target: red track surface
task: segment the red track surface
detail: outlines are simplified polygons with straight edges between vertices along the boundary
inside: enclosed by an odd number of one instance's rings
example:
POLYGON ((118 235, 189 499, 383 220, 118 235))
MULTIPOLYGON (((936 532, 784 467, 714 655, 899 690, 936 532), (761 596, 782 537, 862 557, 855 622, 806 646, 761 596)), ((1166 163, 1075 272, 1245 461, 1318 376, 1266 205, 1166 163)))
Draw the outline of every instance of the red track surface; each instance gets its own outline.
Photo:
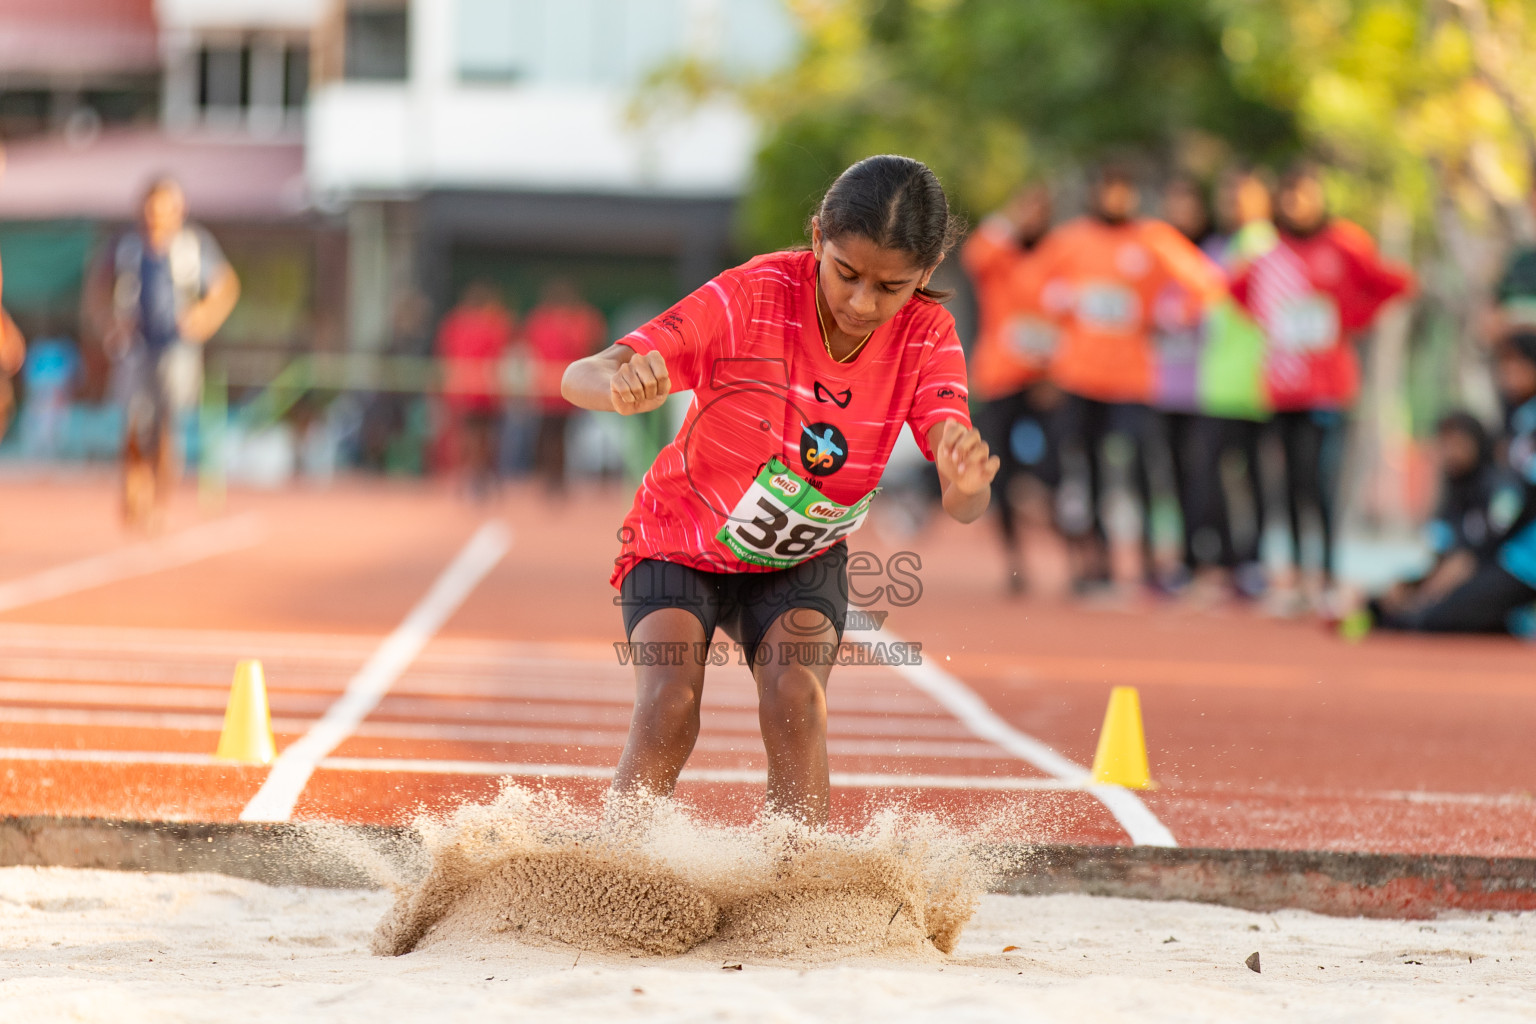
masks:
MULTIPOLYGON (((467 506, 442 489, 351 482, 326 490, 234 494, 221 516, 254 515, 261 536, 241 549, 0 611, 0 813, 232 820, 261 785, 267 770, 204 763, 215 746, 234 660, 264 660, 280 749, 304 733, 487 517, 504 519, 515 531, 511 549, 304 789, 295 817, 390 822, 496 792, 495 765, 552 766, 566 774, 540 783, 595 800, 624 740, 631 682, 610 645, 623 638, 607 575, 625 494, 588 491, 555 508, 522 491, 490 506, 467 506)), ((1509 641, 1378 637, 1346 646, 1311 623, 1273 621, 1244 610, 1200 611, 1167 603, 1090 610, 1051 598, 1003 599, 990 529, 939 522, 905 547, 921 556, 921 600, 892 610, 884 630, 923 644, 924 659, 967 684, 1011 725, 1080 764, 1089 763, 1111 684, 1139 687, 1157 789, 1142 799, 1182 845, 1536 856, 1536 649, 1509 641)), ((1044 841, 1129 842, 1127 834, 1099 801, 1077 788, 1049 789, 1043 773, 983 739, 890 667, 842 667, 833 672, 830 699, 833 772, 877 776, 875 784, 845 778, 833 797, 837 818, 856 823, 882 802, 934 808, 967 819, 1003 819, 1015 834, 1044 841), (953 788, 932 777, 1018 780, 1008 789, 953 788), (903 784, 896 774, 931 777, 922 785, 903 784)), ((114 523, 110 480, 83 478, 53 482, 1 482, 0 588, 43 570, 130 547, 114 523)), ((763 767, 753 692, 744 667, 712 669, 702 740, 689 767, 715 773, 682 789, 704 812, 739 821, 757 812, 762 784, 736 780, 763 767)), ((167 533, 173 537, 198 523, 189 494, 167 533)), ((893 547, 861 534, 861 545, 888 559, 893 547)))

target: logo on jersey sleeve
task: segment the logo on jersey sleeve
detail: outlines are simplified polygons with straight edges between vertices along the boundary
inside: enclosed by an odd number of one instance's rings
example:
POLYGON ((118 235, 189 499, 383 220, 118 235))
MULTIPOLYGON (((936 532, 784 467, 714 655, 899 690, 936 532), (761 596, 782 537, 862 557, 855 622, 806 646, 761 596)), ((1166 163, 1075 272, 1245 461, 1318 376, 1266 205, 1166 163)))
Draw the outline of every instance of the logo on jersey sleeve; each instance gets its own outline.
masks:
POLYGON ((824 476, 835 472, 844 465, 847 455, 847 444, 844 434, 834 425, 823 421, 808 425, 802 424, 802 435, 800 445, 800 457, 803 468, 813 475, 824 476))

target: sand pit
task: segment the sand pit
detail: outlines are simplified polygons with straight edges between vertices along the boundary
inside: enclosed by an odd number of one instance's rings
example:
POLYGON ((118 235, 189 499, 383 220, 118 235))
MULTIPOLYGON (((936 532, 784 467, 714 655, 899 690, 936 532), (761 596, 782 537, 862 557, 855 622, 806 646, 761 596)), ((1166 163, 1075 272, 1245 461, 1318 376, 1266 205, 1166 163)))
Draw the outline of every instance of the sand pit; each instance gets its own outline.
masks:
MULTIPOLYGON (((446 943, 462 947, 498 942, 541 943, 605 953, 674 956, 699 948, 724 958, 771 957, 783 962, 817 962, 860 954, 929 957, 952 951, 994 869, 977 853, 975 839, 932 817, 882 810, 860 832, 845 834, 813 833, 786 819, 737 828, 702 822, 681 805, 664 800, 601 810, 574 806, 552 792, 508 787, 490 804, 461 806, 445 818, 416 821, 420 844, 391 874, 389 856, 367 856, 362 860, 396 896, 371 945, 379 955, 398 956, 446 943)), ((355 843, 336 848, 324 830, 315 835, 316 855, 359 857, 355 843)))
POLYGON ((1333 919, 1297 912, 1255 914, 1215 907, 1064 896, 1034 898, 985 896, 951 956, 857 956, 818 966, 784 966, 771 958, 725 960, 705 945, 672 959, 575 951, 550 945, 441 943, 399 958, 369 952, 375 925, 393 903, 387 892, 275 888, 215 875, 147 875, 62 869, 0 868, 0 1021, 45 1024, 58 1021, 172 1024, 183 1022, 591 1021, 640 1020, 779 1021, 878 1019, 884 1024, 924 1021, 1263 1021, 1267 1020, 1530 1021, 1536 1018, 1536 914, 1461 916, 1426 922, 1333 919), (1263 974, 1249 972, 1242 960, 1261 951, 1263 974))

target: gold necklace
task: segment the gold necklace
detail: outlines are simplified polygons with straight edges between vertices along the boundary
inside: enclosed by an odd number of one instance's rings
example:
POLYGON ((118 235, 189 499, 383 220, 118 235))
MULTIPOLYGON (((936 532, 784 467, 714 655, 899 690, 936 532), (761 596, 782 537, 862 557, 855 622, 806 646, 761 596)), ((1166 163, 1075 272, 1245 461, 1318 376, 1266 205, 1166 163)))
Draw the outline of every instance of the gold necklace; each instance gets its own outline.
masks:
POLYGON ((818 320, 818 324, 826 353, 835 363, 844 364, 853 360, 872 336, 874 331, 869 332, 845 357, 841 358, 834 356, 830 348, 829 335, 824 320, 821 308, 819 288, 814 300, 818 320))

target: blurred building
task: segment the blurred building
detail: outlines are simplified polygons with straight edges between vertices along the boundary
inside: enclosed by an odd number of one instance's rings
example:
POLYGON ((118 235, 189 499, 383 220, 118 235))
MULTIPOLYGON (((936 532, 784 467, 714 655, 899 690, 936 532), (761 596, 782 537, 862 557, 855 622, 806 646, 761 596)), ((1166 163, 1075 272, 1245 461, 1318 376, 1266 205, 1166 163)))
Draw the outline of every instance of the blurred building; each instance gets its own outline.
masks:
MULTIPOLYGON (((193 218, 213 229, 245 284, 240 305, 215 344, 228 348, 259 347, 279 352, 341 342, 345 312, 345 233, 313 209, 304 174, 304 122, 314 32, 329 9, 328 0, 0 0, 0 138, 5 164, 0 176, 0 255, 5 265, 5 302, 30 334, 79 339, 78 314, 83 271, 91 254, 136 216, 139 197, 150 178, 167 173, 183 182, 193 218)), ((83 355, 96 390, 104 374, 99 355, 87 343, 83 355)))
POLYGON ((419 289, 431 310, 442 311, 466 280, 483 276, 499 282, 510 303, 526 312, 546 276, 570 277, 619 329, 658 310, 729 262, 732 202, 744 186, 755 144, 753 124, 741 109, 720 102, 646 121, 635 115, 637 92, 648 73, 689 56, 716 58, 737 69, 771 69, 790 58, 796 40, 780 0, 343 0, 333 6, 320 33, 306 138, 308 183, 320 205, 345 217, 349 248, 349 337, 354 346, 375 349, 397 340, 401 295, 419 289))

